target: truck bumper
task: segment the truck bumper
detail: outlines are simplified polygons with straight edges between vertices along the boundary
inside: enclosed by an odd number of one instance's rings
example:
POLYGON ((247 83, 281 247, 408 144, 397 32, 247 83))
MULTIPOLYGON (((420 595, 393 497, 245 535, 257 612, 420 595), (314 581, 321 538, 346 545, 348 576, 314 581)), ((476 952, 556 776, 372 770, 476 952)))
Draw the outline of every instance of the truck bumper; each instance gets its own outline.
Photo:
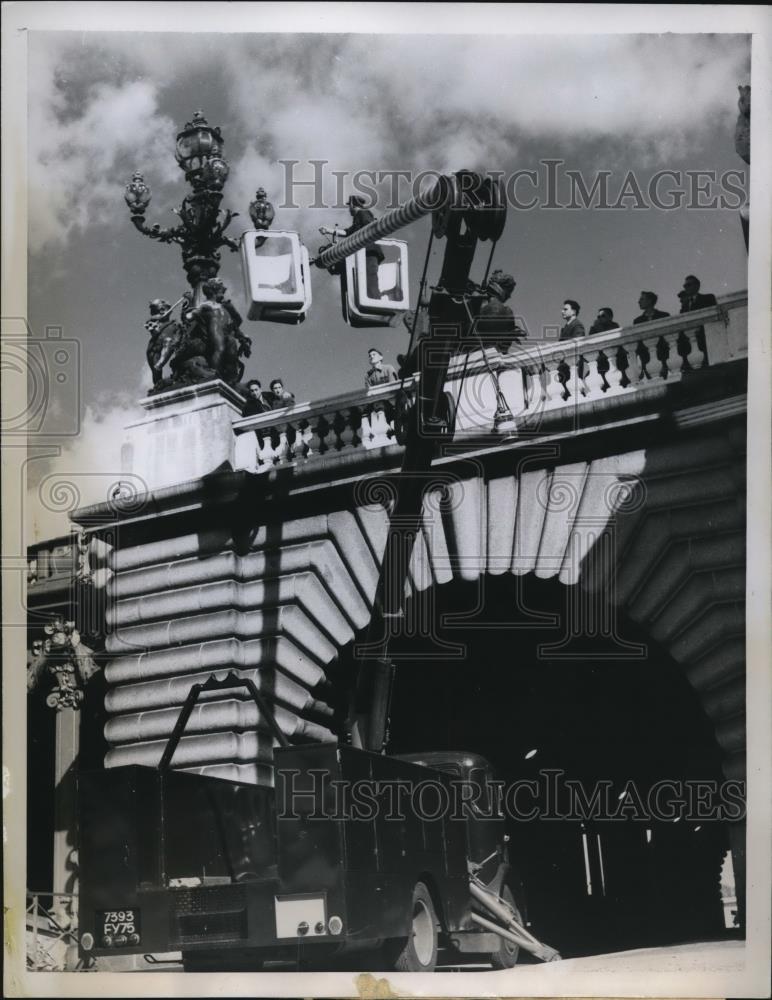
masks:
POLYGON ((176 951, 247 950, 275 950, 278 954, 285 946, 342 945, 346 938, 346 917, 342 899, 336 906, 324 892, 295 894, 280 893, 276 881, 266 882, 139 890, 132 905, 110 911, 85 909, 80 915, 80 951, 83 956, 96 957, 176 951))

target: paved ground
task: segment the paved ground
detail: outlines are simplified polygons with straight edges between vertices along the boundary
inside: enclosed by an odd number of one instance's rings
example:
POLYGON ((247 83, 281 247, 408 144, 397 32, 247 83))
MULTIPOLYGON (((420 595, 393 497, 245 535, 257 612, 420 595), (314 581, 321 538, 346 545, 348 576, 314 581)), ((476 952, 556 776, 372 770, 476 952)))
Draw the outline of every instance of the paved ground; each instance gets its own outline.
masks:
MULTIPOLYGON (((440 966, 437 972, 490 972, 491 977, 519 975, 530 978, 536 973, 541 977, 563 979, 567 975, 630 974, 638 977, 679 973, 703 973, 707 975, 739 973, 745 964, 745 942, 732 940, 716 942, 703 942, 666 947, 641 949, 569 959, 547 965, 538 963, 519 966, 507 973, 493 973, 489 966, 480 965, 460 966, 440 966)), ((155 956, 154 963, 149 963, 141 956, 99 960, 98 971, 180 972, 181 968, 178 953, 155 956)))

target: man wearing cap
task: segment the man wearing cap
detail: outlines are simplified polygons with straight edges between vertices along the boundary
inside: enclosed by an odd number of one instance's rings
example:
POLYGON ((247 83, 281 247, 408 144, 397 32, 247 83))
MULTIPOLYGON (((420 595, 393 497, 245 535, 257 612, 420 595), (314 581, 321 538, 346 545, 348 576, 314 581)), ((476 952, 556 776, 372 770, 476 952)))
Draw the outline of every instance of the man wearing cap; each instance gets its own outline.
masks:
POLYGON ((501 353, 506 353, 514 340, 523 338, 526 334, 516 324, 513 312, 507 301, 511 296, 516 285, 515 279, 498 268, 491 274, 485 289, 488 299, 480 309, 476 326, 477 332, 484 344, 496 346, 501 353))
MULTIPOLYGON (((352 219, 352 224, 344 230, 333 228, 322 227, 319 231, 326 235, 349 236, 376 220, 375 216, 369 209, 365 208, 365 201, 361 196, 351 195, 347 202, 352 219)), ((378 274, 378 266, 383 262, 385 255, 380 247, 373 243, 365 247, 367 296, 371 299, 381 299, 378 274)))

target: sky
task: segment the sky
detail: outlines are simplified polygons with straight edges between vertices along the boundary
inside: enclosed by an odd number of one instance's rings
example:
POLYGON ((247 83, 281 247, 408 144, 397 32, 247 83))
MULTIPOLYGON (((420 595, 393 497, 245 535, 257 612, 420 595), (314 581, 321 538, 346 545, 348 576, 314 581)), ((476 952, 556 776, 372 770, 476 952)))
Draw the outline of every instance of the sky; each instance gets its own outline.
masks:
MULTIPOLYGON (((34 479, 52 469, 117 469, 121 434, 151 382, 145 362, 147 303, 158 296, 174 303, 186 287, 178 248, 145 239, 130 224, 122 190, 136 168, 154 191, 146 221, 168 226, 188 188, 174 158, 175 135, 198 107, 222 130, 230 173, 222 204, 240 213, 228 231, 237 238, 249 225, 248 204, 261 184, 278 209, 274 228, 297 230, 313 254, 321 243, 318 226, 349 222, 345 208, 310 209, 311 191, 297 190, 298 210, 282 209, 286 159, 298 160, 297 177, 311 177, 310 159, 329 161, 325 195, 335 202, 334 171, 500 170, 506 175, 536 169, 543 197, 546 159, 561 160, 558 200, 566 203, 565 170, 581 171, 589 188, 598 171, 607 171, 612 205, 632 170, 644 194, 656 171, 716 171, 717 182, 701 200, 720 192, 718 177, 746 167, 733 150, 738 85, 750 82, 750 42, 746 35, 345 35, 31 31, 29 41, 28 111, 29 245, 29 324, 37 338, 53 327, 79 346, 79 397, 59 404, 77 410, 82 430, 55 460, 39 464, 34 479)), ((721 294, 746 287, 746 255, 736 208, 638 208, 632 195, 616 209, 511 208, 493 263, 515 275, 514 307, 534 340, 555 334, 564 297, 578 300, 589 324, 600 306, 611 306, 622 324, 633 320, 642 288, 659 292, 659 309, 678 312, 676 295, 686 274, 697 273, 705 290, 721 294)), ((406 346, 406 329, 354 330, 342 323, 337 279, 314 270, 312 313, 297 327, 243 321, 254 347, 245 373, 267 382, 278 374, 301 402, 362 387, 369 346, 379 346, 390 362, 406 346)), ((430 227, 424 219, 399 235, 408 241, 414 300, 430 227)), ((237 308, 246 315, 238 255, 223 251, 222 274, 237 308)), ((35 523, 39 538, 67 528, 59 514, 35 523)), ((482 277, 490 245, 482 243, 472 277, 482 277)), ((429 278, 439 272, 443 244, 436 240, 429 278)), ((523 202, 534 193, 527 178, 516 189, 523 202)), ((689 184, 675 180, 662 183, 662 192, 689 184)))

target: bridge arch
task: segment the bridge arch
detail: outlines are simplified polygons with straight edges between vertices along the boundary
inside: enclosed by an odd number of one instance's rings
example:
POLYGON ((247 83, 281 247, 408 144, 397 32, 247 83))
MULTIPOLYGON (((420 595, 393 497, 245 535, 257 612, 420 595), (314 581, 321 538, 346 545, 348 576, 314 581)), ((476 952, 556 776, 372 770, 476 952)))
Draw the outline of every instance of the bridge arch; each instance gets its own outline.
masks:
POLYGON ((530 918, 538 934, 569 955, 711 938, 725 931, 718 875, 730 841, 726 822, 700 822, 664 805, 693 795, 700 786, 716 787, 722 780, 722 751, 698 698, 671 656, 639 625, 623 614, 613 636, 572 636, 569 649, 563 623, 571 614, 572 593, 557 579, 540 579, 532 572, 520 579, 500 575, 436 585, 409 600, 405 615, 419 621, 426 611, 442 624, 431 633, 419 630, 392 643, 396 672, 390 717, 388 751, 470 750, 489 759, 511 797, 508 809, 512 856, 525 886, 530 918), (579 783, 585 804, 599 793, 600 811, 577 811, 569 789, 579 783), (643 804, 639 812, 630 797, 620 818, 603 818, 603 808, 613 817, 626 789, 643 804), (423 600, 428 607, 415 614, 410 603, 423 600), (648 811, 656 801, 665 806, 661 813, 648 811))

